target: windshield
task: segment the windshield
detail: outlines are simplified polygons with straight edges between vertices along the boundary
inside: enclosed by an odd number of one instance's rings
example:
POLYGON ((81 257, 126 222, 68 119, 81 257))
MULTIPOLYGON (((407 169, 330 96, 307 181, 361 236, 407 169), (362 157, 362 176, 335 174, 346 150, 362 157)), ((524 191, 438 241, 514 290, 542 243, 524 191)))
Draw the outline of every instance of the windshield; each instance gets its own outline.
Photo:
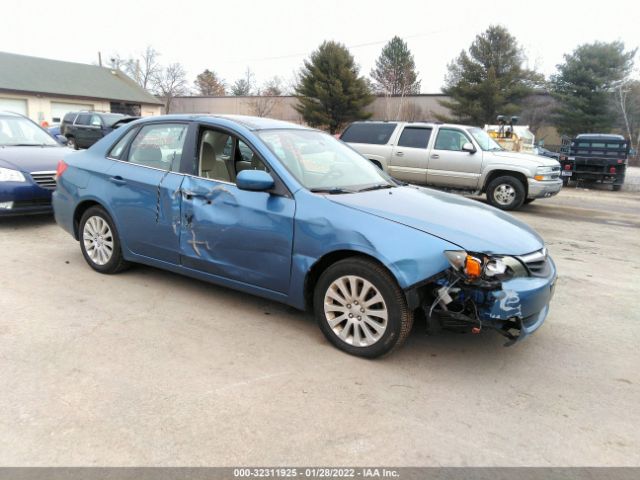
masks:
POLYGON ((0 116, 0 146, 58 146, 58 143, 47 133, 28 119, 22 117, 6 116, 0 116))
POLYGON ((387 175, 369 161, 346 145, 327 134, 316 131, 288 129, 290 130, 267 130, 257 133, 267 146, 278 158, 294 177, 304 186, 311 191, 326 191, 330 193, 347 193, 376 188, 389 188, 397 185, 387 175))
POLYGON ((474 128, 469 128, 468 130, 475 140, 479 145, 482 150, 487 151, 491 151, 504 150, 501 146, 482 129, 476 127, 474 128))

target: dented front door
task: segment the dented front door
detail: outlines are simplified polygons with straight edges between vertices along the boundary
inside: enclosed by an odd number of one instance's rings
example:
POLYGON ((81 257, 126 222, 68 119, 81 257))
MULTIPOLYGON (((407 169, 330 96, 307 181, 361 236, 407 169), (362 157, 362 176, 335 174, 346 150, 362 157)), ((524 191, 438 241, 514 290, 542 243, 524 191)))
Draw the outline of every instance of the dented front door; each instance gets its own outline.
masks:
POLYGON ((290 274, 293 234, 293 219, 295 211, 295 203, 293 199, 264 192, 241 191, 234 184, 196 177, 186 176, 181 187, 182 215, 180 241, 181 261, 184 266, 237 281, 283 293, 288 291, 290 274))

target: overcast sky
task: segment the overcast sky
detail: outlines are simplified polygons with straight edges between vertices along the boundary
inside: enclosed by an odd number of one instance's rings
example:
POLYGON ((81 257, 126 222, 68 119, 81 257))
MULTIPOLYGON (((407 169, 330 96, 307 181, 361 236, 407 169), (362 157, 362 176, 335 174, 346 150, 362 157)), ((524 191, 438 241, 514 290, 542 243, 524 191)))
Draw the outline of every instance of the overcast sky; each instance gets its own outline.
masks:
POLYGON ((525 49, 530 65, 546 75, 552 73, 564 54, 584 42, 623 40, 629 49, 640 45, 640 1, 609 0, 605 2, 519 1, 415 1, 411 0, 373 1, 326 0, 322 1, 284 0, 247 1, 144 0, 74 1, 61 2, 23 0, 4 5, 0 32, 0 50, 10 52, 85 63, 97 62, 97 52, 101 51, 105 60, 115 52, 124 57, 138 53, 149 44, 162 53, 161 62, 182 62, 191 80, 205 68, 213 69, 230 84, 239 77, 249 65, 260 82, 277 75, 288 81, 304 60, 324 40, 337 40, 348 46, 363 74, 368 75, 383 46, 394 34, 404 38, 413 52, 422 83, 422 93, 438 93, 442 86, 447 63, 470 45, 476 35, 492 24, 501 24, 507 27, 525 49))

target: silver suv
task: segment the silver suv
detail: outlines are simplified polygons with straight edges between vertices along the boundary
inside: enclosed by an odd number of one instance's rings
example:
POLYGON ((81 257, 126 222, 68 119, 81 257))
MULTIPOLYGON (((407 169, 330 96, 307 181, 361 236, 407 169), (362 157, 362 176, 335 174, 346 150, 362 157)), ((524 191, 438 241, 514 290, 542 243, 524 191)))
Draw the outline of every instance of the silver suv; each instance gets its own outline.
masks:
POLYGON ((517 153, 504 150, 483 130, 476 127, 450 124, 401 122, 381 122, 368 121, 351 123, 341 136, 341 140, 349 144, 360 153, 395 178, 411 183, 451 189, 471 191, 477 194, 485 193, 490 204, 504 210, 513 210, 538 198, 548 197, 557 194, 562 187, 559 162, 553 159, 531 154, 517 153))

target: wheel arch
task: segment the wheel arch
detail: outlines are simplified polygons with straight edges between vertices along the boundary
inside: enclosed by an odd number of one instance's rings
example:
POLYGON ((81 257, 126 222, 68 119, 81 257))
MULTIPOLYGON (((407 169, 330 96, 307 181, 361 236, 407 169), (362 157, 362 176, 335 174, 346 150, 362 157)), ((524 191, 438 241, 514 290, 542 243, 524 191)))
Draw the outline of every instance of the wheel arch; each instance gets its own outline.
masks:
POLYGON ((310 268, 305 277, 304 284, 304 295, 305 309, 309 309, 313 307, 313 299, 315 287, 321 275, 332 265, 339 261, 350 258, 357 258, 371 261, 387 271, 396 281, 399 284, 397 276, 392 270, 379 259, 369 254, 357 250, 342 249, 329 252, 318 258, 314 264, 310 268))
POLYGON ((482 188, 482 193, 485 193, 489 184, 496 178, 503 176, 510 176, 516 178, 521 181, 525 190, 525 199, 528 194, 528 183, 527 176, 523 173, 519 171, 514 170, 502 169, 497 169, 490 171, 486 176, 482 188))
POLYGON ((80 202, 76 207, 73 214, 73 232, 75 240, 79 240, 79 225, 83 214, 90 208, 94 206, 98 206, 104 209, 111 217, 113 222, 115 223, 113 216, 109 210, 103 204, 98 201, 94 199, 87 199, 80 202))

